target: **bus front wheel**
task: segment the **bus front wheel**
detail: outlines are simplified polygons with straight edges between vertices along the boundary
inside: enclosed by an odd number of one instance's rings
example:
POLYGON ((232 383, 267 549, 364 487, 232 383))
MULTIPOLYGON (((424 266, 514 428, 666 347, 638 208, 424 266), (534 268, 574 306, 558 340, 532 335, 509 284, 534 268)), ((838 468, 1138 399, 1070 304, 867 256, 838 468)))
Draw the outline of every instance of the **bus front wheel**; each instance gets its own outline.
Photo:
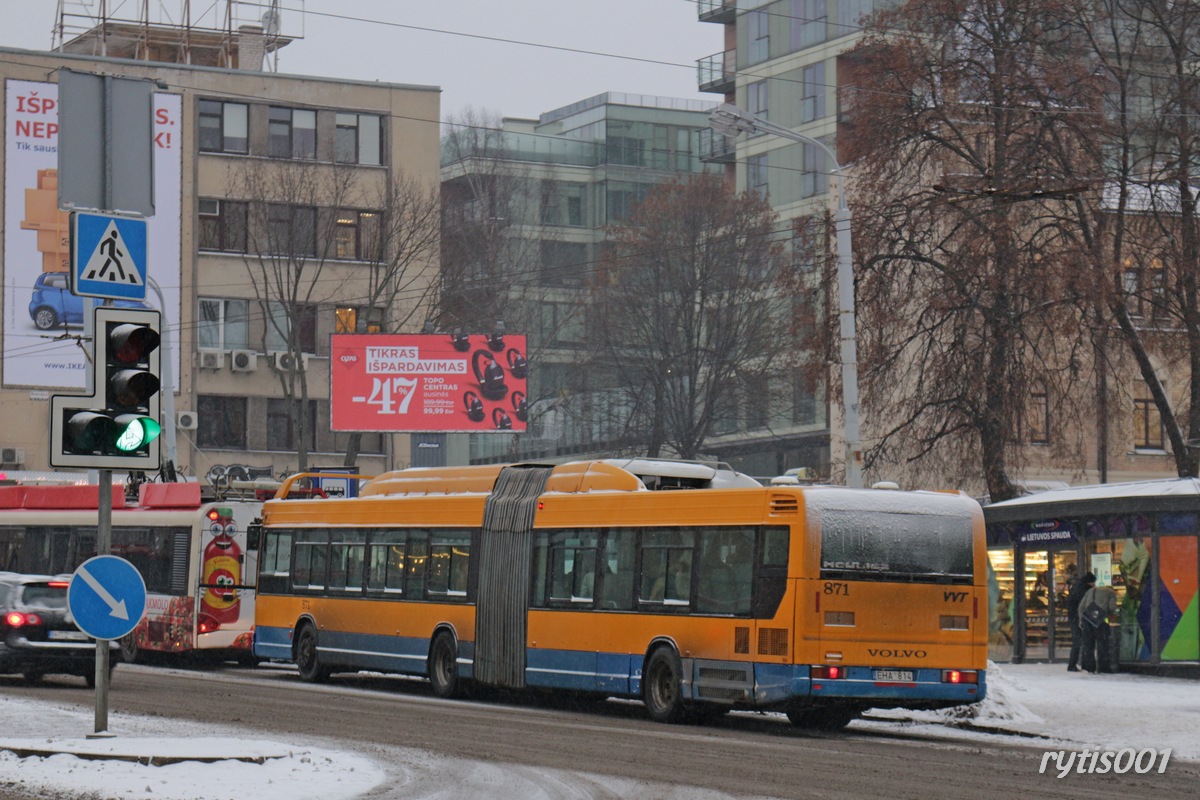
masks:
POLYGON ((684 721, 686 713, 682 690, 682 667, 678 656, 670 647, 661 647, 653 651, 646 663, 643 678, 643 700, 650 717, 655 721, 673 724, 684 721))
POLYGON ((317 634, 312 625, 303 625, 297 637, 295 659, 301 679, 307 682, 324 682, 332 672, 328 667, 321 664, 317 644, 317 634))
POLYGON ((442 632, 435 638, 430 651, 428 667, 428 673, 433 692, 439 698, 452 698, 461 695, 461 683, 457 671, 457 650, 453 636, 446 632, 442 632))

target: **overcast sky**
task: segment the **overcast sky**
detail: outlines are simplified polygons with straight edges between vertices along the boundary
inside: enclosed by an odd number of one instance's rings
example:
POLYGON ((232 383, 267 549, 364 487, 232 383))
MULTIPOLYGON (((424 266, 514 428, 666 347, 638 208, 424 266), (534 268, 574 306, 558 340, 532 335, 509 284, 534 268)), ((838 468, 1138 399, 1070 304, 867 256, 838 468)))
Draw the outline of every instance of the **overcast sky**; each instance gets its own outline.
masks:
MULTIPOLYGON (((279 51, 278 68, 280 72, 442 87, 442 116, 459 115, 468 107, 505 116, 530 117, 606 91, 699 99, 716 103, 720 96, 698 93, 695 61, 723 50, 721 25, 698 22, 695 0, 303 0, 304 20, 299 13, 300 0, 281 0, 283 33, 304 36, 279 51)), ((0 46, 45 50, 50 47, 57 6, 56 0, 0 0, 0 46)), ((136 17, 143 0, 108 0, 111 17, 136 17)), ((150 0, 152 22, 158 20, 161 7, 177 20, 184 0, 150 0)), ((224 7, 224 0, 192 0, 193 22, 209 6, 224 7)), ((99 8, 99 0, 68 0, 67 9, 99 8)), ((243 19, 261 16, 254 4, 238 4, 243 19)))

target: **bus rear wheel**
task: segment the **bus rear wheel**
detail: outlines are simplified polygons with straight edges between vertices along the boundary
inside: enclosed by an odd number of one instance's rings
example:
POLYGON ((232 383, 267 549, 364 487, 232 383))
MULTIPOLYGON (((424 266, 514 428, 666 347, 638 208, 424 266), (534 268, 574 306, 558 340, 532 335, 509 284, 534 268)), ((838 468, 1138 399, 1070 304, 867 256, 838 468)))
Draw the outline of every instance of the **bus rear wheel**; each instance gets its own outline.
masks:
POLYGON ((813 730, 826 731, 836 731, 845 727, 859 715, 855 709, 841 708, 792 708, 787 711, 788 719, 794 726, 813 730))
POLYGON ((457 649, 453 636, 445 631, 436 636, 431 646, 428 664, 428 675, 434 694, 441 698, 452 698, 462 695, 462 684, 457 671, 457 649))
POLYGON ((656 721, 671 724, 679 723, 685 721, 687 709, 684 702, 682 688, 682 667, 678 656, 670 647, 661 647, 653 651, 646 663, 643 678, 643 700, 650 717, 656 721))
POLYGON ((297 638, 295 659, 301 679, 307 682, 324 682, 331 673, 330 668, 321 664, 317 644, 317 634, 313 626, 305 624, 301 629, 297 638))

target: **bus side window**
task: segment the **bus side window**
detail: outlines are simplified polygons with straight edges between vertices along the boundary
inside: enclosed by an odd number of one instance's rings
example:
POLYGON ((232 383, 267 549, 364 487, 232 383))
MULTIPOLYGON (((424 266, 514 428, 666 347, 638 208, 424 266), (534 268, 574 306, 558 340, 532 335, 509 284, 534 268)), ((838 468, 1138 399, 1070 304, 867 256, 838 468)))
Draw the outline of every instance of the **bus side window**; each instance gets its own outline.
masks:
POLYGON ((621 610, 633 610, 633 591, 636 573, 636 529, 627 529, 610 528, 605 534, 603 547, 597 567, 597 579, 596 594, 597 606, 602 609, 621 610))
POLYGON ((788 566, 789 528, 781 526, 774 526, 761 529, 758 546, 759 556, 755 570, 751 614, 755 619, 769 619, 774 617, 786 591, 788 566))
POLYGON ((407 553, 407 574, 405 588, 408 599, 421 600, 426 599, 427 571, 430 562, 429 535, 428 531, 414 530, 409 533, 407 553))
POLYGON ((686 606, 690 604, 692 595, 693 551, 695 540, 695 530, 691 528, 649 530, 643 531, 641 547, 641 581, 639 591, 639 600, 644 603, 672 606, 686 606))
POLYGON ((701 613, 724 614, 748 614, 750 610, 750 596, 753 556, 754 528, 711 528, 702 531, 700 565, 697 574, 697 611, 701 613))

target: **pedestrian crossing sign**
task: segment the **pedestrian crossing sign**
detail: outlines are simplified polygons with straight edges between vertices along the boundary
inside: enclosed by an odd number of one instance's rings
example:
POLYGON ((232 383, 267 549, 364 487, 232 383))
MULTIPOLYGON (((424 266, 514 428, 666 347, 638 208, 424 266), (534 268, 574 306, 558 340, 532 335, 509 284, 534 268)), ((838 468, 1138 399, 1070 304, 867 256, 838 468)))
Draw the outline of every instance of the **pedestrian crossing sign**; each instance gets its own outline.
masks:
POLYGON ((147 223, 145 219, 79 212, 72 213, 71 239, 71 290, 74 295, 126 300, 144 300, 146 296, 147 266, 147 223))

